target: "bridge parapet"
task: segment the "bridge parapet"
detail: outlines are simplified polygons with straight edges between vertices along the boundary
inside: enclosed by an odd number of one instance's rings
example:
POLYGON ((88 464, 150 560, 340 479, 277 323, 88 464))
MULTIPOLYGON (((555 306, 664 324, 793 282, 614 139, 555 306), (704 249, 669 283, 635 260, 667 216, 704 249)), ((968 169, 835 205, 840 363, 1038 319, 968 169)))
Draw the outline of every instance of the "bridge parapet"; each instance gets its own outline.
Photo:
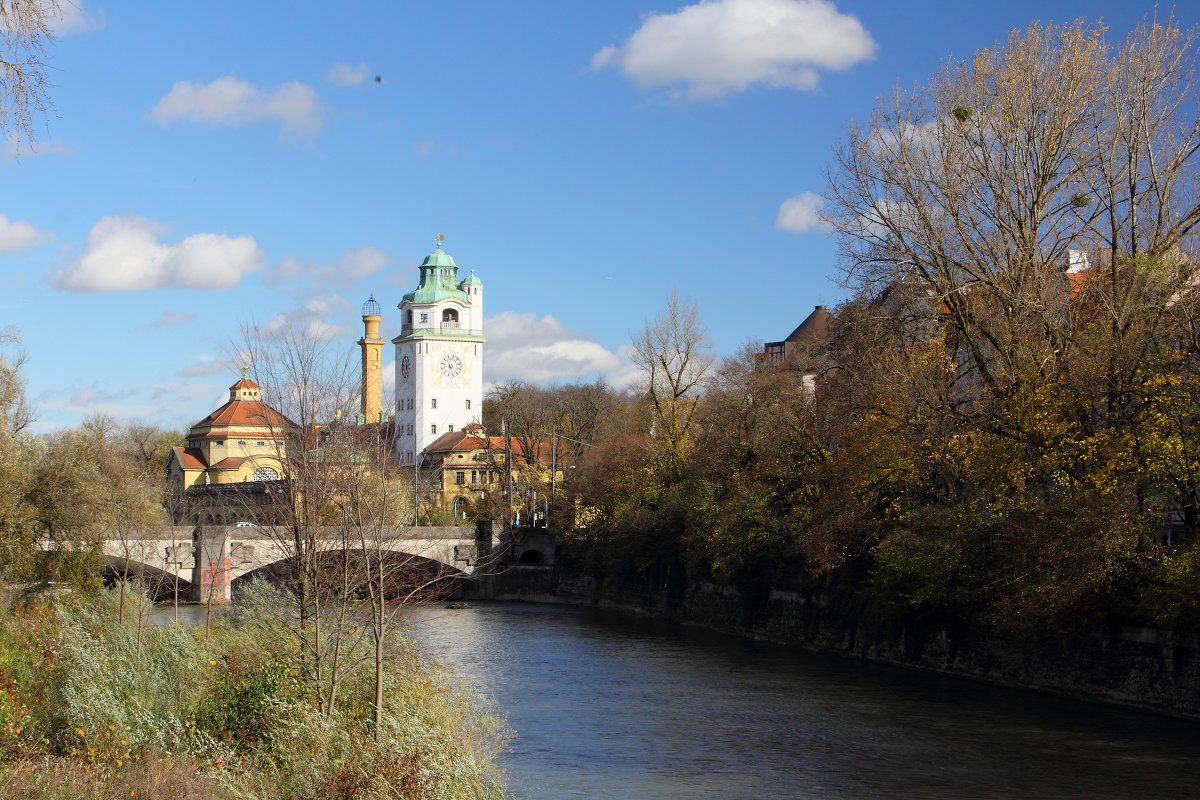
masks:
MULTIPOLYGON (((163 575, 190 582, 195 601, 225 601, 231 599, 233 582, 249 573, 288 559, 294 551, 291 530, 282 526, 235 525, 231 526, 177 526, 129 531, 101 542, 101 547, 111 566, 127 573, 163 575)), ((368 546, 436 561, 468 575, 476 574, 488 566, 496 545, 490 523, 480 523, 476 528, 451 526, 394 526, 368 537, 368 546)), ((361 549, 357 532, 330 526, 317 531, 316 541, 321 550, 361 549)), ((43 542, 43 549, 52 549, 53 543, 43 542)))

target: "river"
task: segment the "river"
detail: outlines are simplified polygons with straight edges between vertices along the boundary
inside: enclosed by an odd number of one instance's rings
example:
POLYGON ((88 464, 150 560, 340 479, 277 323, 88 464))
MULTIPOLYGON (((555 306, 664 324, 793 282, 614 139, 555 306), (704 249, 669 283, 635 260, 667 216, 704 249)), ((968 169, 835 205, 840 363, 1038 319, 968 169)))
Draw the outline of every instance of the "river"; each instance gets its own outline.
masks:
MULTIPOLYGON (((465 680, 493 698, 515 735, 503 762, 511 795, 522 800, 752 800, 1018 800, 1169 800, 1200 797, 1200 723, 757 642, 592 609, 536 604, 475 603, 464 609, 425 607, 405 612, 412 637, 465 680)), ((184 624, 203 624, 203 608, 181 608, 184 624)), ((163 624, 175 616, 166 608, 154 616, 163 624)))
POLYGON ((516 735, 504 761, 511 793, 526 800, 703 798, 858 799, 1100 799, 1200 797, 1200 724, 708 633, 588 609, 530 604, 477 604, 462 610, 427 608, 409 613, 413 636, 433 654, 494 697, 516 735))

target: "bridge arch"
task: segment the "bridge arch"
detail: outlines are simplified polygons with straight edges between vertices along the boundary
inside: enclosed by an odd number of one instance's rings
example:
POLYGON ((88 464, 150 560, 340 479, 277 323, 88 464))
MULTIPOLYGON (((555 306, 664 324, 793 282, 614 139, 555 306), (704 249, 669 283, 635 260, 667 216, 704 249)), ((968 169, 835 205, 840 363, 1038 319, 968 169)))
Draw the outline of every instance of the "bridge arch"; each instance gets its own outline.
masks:
POLYGON ((143 585, 152 599, 159 602, 165 602, 176 598, 187 601, 193 597, 193 585, 191 581, 181 577, 175 573, 140 561, 110 554, 105 554, 102 576, 107 584, 111 585, 122 579, 137 581, 143 585))
MULTIPOLYGON (((410 599, 415 595, 421 599, 434 601, 452 597, 460 593, 465 583, 474 580, 466 571, 437 559, 398 550, 382 550, 385 594, 390 599, 410 599)), ((336 585, 342 581, 341 575, 348 573, 351 577, 347 587, 354 594, 367 596, 367 583, 363 577, 368 556, 374 562, 375 552, 365 552, 360 548, 327 549, 320 553, 321 569, 336 585)), ((296 561, 293 555, 254 568, 234 577, 232 581, 232 592, 236 596, 242 588, 255 579, 264 579, 287 588, 295 581, 296 561)))

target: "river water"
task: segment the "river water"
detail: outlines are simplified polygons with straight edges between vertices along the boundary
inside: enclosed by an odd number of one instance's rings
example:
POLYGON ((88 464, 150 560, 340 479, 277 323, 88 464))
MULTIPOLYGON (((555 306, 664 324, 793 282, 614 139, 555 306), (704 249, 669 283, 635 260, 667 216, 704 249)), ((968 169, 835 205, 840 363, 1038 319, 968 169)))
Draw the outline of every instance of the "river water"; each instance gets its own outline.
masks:
POLYGON ((413 636, 438 658, 493 697, 516 735, 504 760, 511 793, 527 800, 713 798, 925 799, 1200 798, 1200 724, 732 638, 584 609, 534 604, 475 604, 461 611, 427 607, 409 613, 413 636))

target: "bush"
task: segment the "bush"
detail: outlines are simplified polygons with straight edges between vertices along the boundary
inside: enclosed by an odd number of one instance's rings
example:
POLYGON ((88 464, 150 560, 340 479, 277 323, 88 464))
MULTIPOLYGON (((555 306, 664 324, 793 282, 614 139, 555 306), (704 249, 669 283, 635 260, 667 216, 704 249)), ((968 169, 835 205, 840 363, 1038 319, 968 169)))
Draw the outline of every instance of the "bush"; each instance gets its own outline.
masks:
MULTIPOLYGON (((331 714, 320 710, 286 618, 287 596, 260 586, 237 616, 215 621, 206 642, 205 630, 145 624, 144 597, 115 590, 58 598, 51 607, 33 606, 0 612, 0 796, 18 798, 168 797, 207 800, 231 795, 259 800, 298 800, 310 798, 502 798, 502 782, 493 760, 505 738, 498 718, 400 636, 389 642, 384 725, 376 739, 373 729, 373 677, 367 669, 348 673, 339 688, 340 700, 331 714)), ((346 663, 357 663, 372 642, 360 634, 347 640, 346 663)))

